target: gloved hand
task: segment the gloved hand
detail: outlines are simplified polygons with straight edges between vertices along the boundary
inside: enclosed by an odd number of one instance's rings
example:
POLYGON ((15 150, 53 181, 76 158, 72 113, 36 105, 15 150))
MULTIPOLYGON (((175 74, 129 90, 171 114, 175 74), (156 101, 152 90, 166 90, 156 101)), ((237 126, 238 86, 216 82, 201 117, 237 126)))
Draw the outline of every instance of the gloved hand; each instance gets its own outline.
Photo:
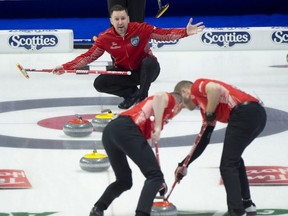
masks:
POLYGON ((52 73, 57 75, 61 75, 65 72, 61 72, 57 71, 60 70, 64 69, 62 65, 58 65, 60 66, 55 66, 57 67, 53 68, 52 73))
POLYGON ((183 177, 187 175, 187 167, 179 166, 178 166, 175 171, 175 178, 179 184, 180 182, 181 181, 183 177))
POLYGON ((164 182, 159 190, 160 197, 161 196, 163 196, 164 197, 168 190, 168 187, 166 183, 164 182))
POLYGON ((207 122, 211 124, 212 123, 214 122, 216 118, 216 114, 213 112, 214 113, 210 112, 205 112, 205 118, 207 122))

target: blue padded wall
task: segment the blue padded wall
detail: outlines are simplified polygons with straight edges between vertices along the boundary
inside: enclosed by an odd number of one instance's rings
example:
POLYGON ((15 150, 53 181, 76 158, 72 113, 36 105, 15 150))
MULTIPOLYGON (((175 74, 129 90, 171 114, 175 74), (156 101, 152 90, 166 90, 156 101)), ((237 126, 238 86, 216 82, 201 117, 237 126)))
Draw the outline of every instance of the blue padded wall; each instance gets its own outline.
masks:
MULTIPOLYGON (((0 0, 0 18, 42 18, 85 17, 108 17, 108 12, 106 0, 12 0, 0 0)), ((288 14, 288 0, 207 0, 203 1, 189 0, 162 0, 163 5, 169 3, 170 7, 164 16, 186 16, 229 15, 260 14, 273 14, 277 13, 284 14, 288 14)), ((158 8, 157 0, 147 0, 146 17, 153 17, 156 15, 158 8)))

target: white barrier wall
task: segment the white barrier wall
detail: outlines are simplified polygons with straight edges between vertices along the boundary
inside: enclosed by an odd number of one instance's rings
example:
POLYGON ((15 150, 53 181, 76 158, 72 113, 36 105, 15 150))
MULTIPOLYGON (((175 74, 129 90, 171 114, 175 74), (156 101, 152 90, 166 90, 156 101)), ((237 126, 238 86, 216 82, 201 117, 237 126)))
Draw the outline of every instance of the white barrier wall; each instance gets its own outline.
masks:
POLYGON ((38 30, 4 30, 0 31, 0 53, 48 53, 73 52, 73 40, 74 38, 72 30, 67 30, 63 29, 59 30, 41 29, 38 30))
POLYGON ((158 51, 213 51, 227 50, 231 51, 235 50, 288 50, 288 27, 254 27, 252 28, 207 28, 202 32, 192 36, 178 40, 166 42, 162 42, 151 40, 149 46, 158 51))

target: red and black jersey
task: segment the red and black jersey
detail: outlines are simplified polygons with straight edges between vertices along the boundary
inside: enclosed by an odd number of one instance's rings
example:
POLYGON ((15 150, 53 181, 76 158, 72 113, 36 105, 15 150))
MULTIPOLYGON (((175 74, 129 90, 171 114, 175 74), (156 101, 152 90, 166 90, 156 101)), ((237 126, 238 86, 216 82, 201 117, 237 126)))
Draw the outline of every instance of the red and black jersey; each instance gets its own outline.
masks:
POLYGON ((207 97, 205 89, 207 83, 212 82, 217 83, 221 85, 221 92, 220 101, 215 111, 216 116, 216 120, 221 122, 226 123, 229 121, 230 114, 233 108, 238 104, 249 101, 252 102, 258 102, 260 101, 256 98, 240 90, 233 86, 217 80, 203 79, 197 79, 193 84, 191 88, 191 93, 192 101, 195 105, 199 107, 202 115, 203 117, 207 107, 207 97))
POLYGON ((77 69, 81 68, 94 61, 104 54, 105 51, 111 55, 114 59, 114 63, 116 67, 128 70, 133 70, 139 68, 142 60, 148 56, 152 56, 156 58, 153 54, 149 46, 150 38, 159 41, 165 41, 176 40, 188 36, 185 28, 176 28, 168 29, 158 28, 154 26, 145 23, 129 22, 128 27, 125 37, 123 37, 117 34, 113 27, 109 28, 105 32, 101 33, 97 39, 92 47, 86 52, 77 57, 73 60, 63 65, 64 69, 77 69))
MULTIPOLYGON (((154 116, 154 112, 153 108, 152 103, 154 96, 150 96, 136 105, 130 109, 119 114, 121 116, 130 116, 133 121, 139 128, 146 139, 150 139, 151 137, 151 129, 152 131, 150 116, 154 116)), ((164 110, 162 122, 162 130, 164 125, 164 124, 175 116, 174 109, 176 102, 173 96, 169 93, 167 93, 169 98, 167 107, 164 110)))

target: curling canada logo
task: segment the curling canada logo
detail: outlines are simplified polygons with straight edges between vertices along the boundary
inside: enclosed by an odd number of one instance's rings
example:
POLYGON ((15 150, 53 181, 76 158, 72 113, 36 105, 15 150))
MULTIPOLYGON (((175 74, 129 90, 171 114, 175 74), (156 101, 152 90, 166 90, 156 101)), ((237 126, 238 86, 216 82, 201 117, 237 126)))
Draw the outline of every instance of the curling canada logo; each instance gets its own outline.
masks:
POLYGON ((39 50, 43 48, 44 47, 55 47, 58 43, 58 38, 54 35, 14 35, 9 38, 9 43, 12 48, 24 48, 28 50, 39 50))
POLYGON ((273 31, 272 37, 272 41, 277 44, 284 44, 284 43, 288 44, 288 31, 275 31, 274 33, 273 31))
POLYGON ((237 44, 246 44, 251 40, 251 36, 248 32, 244 31, 226 32, 215 32, 211 31, 213 32, 207 32, 203 34, 202 35, 201 39, 204 44, 209 45, 217 45, 220 47, 225 47, 223 48, 230 47, 231 47, 237 44))

